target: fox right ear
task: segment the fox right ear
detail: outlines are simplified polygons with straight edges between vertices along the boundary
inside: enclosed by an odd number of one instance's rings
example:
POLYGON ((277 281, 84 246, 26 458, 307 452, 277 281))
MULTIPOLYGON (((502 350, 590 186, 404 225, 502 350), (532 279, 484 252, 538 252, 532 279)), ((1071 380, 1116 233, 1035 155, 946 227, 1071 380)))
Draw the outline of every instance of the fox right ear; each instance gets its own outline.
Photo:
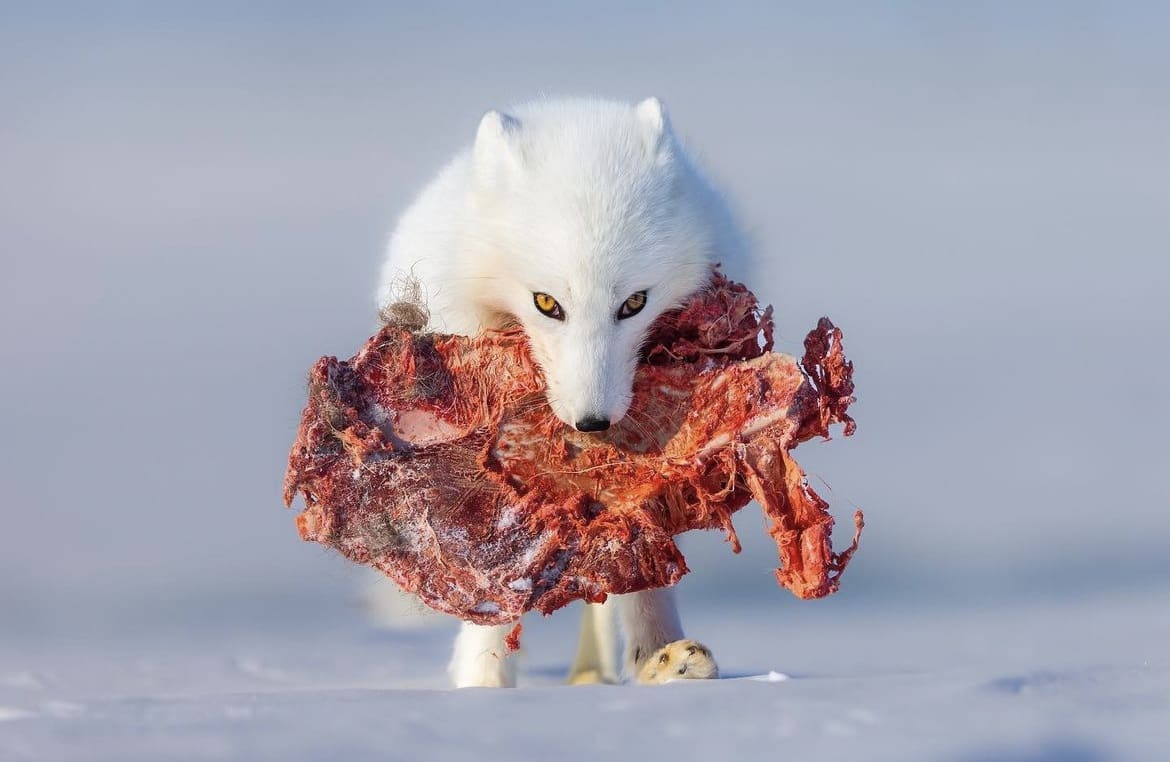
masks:
POLYGON ((477 130, 473 152, 476 175, 482 182, 491 183, 499 179, 506 173, 520 164, 521 154, 517 141, 521 125, 519 121, 513 117, 492 109, 483 115, 477 130))
POLYGON ((671 126, 665 105, 658 97, 649 97, 636 104, 634 111, 645 130, 647 147, 653 152, 660 152, 668 142, 671 132, 671 126))

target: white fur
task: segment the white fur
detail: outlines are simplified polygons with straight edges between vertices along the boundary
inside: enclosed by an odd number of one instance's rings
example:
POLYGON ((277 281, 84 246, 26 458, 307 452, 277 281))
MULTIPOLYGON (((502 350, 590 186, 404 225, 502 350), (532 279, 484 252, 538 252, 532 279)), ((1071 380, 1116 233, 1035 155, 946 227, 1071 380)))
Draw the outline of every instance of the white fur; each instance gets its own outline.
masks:
MULTIPOLYGON (((505 113, 490 110, 480 121, 473 145, 452 160, 403 215, 391 239, 378 294, 380 305, 392 300, 405 274, 422 283, 432 330, 466 334, 516 321, 524 328, 546 381, 548 400, 555 414, 568 425, 589 417, 620 420, 628 409, 638 352, 648 327, 660 313, 680 304, 704 282, 714 262, 732 265, 743 256, 743 241, 721 196, 710 186, 675 137, 663 103, 652 97, 635 105, 596 99, 543 100, 521 105, 505 113), (535 291, 549 294, 560 303, 565 319, 557 321, 539 312, 532 301, 535 291), (629 296, 646 290, 646 308, 628 319, 617 320, 618 309, 629 296)), ((670 591, 651 591, 622 597, 615 604, 627 636, 627 672, 634 651, 651 652, 683 635, 670 591)), ((515 672, 501 646, 508 629, 464 626, 457 640, 450 670, 457 685, 513 685, 515 672)), ((614 674, 611 610, 586 627, 597 642, 580 653, 578 661, 607 679, 614 674)))
POLYGON ((621 669, 618 651, 618 621, 616 598, 611 597, 603 604, 590 604, 584 606, 581 618, 577 652, 569 673, 568 680, 570 684, 605 683, 616 683, 621 677, 621 669))
POLYGON ((455 687, 516 687, 515 659, 509 655, 505 641, 512 625, 483 626, 464 621, 456 638, 448 671, 455 687))

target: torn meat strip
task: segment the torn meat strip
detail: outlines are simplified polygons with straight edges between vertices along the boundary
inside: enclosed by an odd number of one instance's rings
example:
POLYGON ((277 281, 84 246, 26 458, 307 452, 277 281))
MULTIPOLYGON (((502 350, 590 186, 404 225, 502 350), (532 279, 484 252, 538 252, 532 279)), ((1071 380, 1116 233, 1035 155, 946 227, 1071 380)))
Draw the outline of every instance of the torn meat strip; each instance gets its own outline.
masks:
POLYGON ((846 411, 853 398, 852 365, 844 358, 840 330, 824 317, 806 339, 803 360, 771 352, 772 310, 760 311, 752 292, 716 273, 709 287, 656 322, 636 376, 630 413, 603 434, 582 434, 561 423, 546 405, 542 380, 519 330, 489 331, 472 338, 420 333, 398 323, 385 326, 349 362, 324 357, 311 369, 309 394, 285 480, 286 505, 300 492, 306 505, 296 520, 301 537, 333 547, 352 560, 378 568, 431 607, 482 624, 507 623, 534 609, 547 614, 569 603, 674 584, 688 571, 673 536, 694 529, 722 528, 738 553, 731 515, 755 497, 763 507, 779 550, 778 581, 802 599, 833 593, 859 539, 863 516, 856 512, 853 541, 842 553, 832 551, 829 506, 810 488, 789 450, 813 436, 828 436, 830 423, 842 423, 847 436, 856 426, 846 411))

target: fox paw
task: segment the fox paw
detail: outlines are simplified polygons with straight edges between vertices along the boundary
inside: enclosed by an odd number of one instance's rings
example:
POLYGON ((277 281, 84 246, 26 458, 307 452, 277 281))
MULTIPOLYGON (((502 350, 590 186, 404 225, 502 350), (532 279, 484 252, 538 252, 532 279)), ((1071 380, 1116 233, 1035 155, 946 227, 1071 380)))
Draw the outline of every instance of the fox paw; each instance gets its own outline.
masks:
POLYGON ((709 649, 695 640, 685 639, 665 644, 638 665, 636 681, 642 684, 662 684, 673 680, 690 679, 715 679, 719 677, 718 667, 709 649))

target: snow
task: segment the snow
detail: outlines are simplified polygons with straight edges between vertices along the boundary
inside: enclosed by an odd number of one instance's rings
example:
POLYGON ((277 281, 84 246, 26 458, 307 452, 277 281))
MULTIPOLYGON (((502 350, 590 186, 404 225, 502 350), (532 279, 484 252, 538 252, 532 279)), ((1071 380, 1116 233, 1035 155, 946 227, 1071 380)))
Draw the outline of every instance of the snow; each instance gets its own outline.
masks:
POLYGON ((1053 603, 910 607, 887 602, 862 608, 779 603, 760 602, 743 610, 688 606, 688 630, 711 646, 726 677, 717 681, 683 681, 662 686, 562 686, 576 628, 575 612, 525 620, 520 688, 450 691, 442 674, 452 634, 451 626, 385 633, 367 629, 355 610, 268 631, 246 622, 157 637, 122 635, 107 642, 25 643, 0 650, 0 760, 137 760, 518 759, 666 759, 789 758, 1024 760, 1157 759, 1163 753, 1170 707, 1170 599, 1163 593, 1053 603))
POLYGON ((499 611, 499 607, 498 603, 491 601, 481 601, 472 609, 474 612, 487 614, 496 613, 499 611))

